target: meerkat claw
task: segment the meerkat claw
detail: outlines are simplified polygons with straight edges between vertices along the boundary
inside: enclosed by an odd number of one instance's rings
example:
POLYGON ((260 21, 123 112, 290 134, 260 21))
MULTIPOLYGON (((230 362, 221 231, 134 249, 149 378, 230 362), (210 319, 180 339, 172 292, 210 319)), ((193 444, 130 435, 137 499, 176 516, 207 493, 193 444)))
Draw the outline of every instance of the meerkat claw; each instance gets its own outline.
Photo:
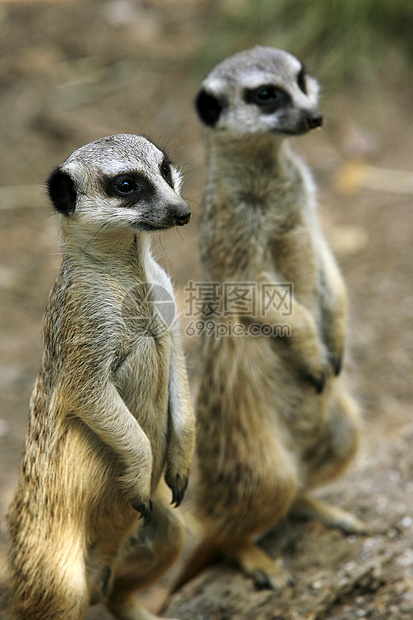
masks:
POLYGON ((257 572, 253 575, 253 579, 255 587, 259 590, 269 589, 273 589, 270 579, 267 573, 264 572, 260 570, 261 571, 255 571, 257 572))
POLYGON ((172 498, 171 505, 174 505, 174 507, 178 507, 182 503, 188 484, 188 477, 181 478, 180 474, 176 474, 176 480, 175 484, 171 484, 170 487, 172 491, 172 498))
POLYGON ((273 574, 269 574, 265 571, 261 569, 257 569, 252 576, 254 583, 255 587, 259 590, 269 589, 272 590, 277 590, 293 585, 293 580, 291 576, 288 571, 280 567, 276 567, 278 568, 277 573, 273 574))
POLYGON ((329 362, 331 367, 333 371, 334 376, 338 376, 340 373, 342 369, 342 354, 340 353, 337 354, 331 353, 329 355, 329 362))
POLYGON ((171 503, 172 506, 177 507, 180 505, 183 499, 183 492, 175 492, 174 494, 173 492, 173 497, 171 503))
POLYGON ((145 502, 141 502, 138 504, 132 504, 132 507, 138 512, 142 515, 138 518, 144 520, 143 526, 144 526, 148 525, 151 520, 152 516, 153 506, 151 499, 148 504, 143 503, 145 502))
POLYGON ((317 394, 321 394, 323 391, 325 386, 326 380, 326 375, 327 374, 323 373, 318 377, 312 374, 308 373, 307 372, 306 377, 307 381, 314 387, 317 394))

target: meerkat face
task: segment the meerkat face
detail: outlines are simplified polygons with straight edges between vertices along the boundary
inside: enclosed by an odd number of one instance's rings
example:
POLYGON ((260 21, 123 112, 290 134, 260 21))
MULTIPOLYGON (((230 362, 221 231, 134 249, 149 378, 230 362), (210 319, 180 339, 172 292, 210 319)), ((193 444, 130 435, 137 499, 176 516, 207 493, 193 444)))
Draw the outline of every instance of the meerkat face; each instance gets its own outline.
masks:
POLYGON ((298 135, 322 125, 322 116, 317 107, 319 87, 315 79, 308 74, 302 64, 292 55, 284 51, 268 47, 257 47, 253 49, 241 52, 225 60, 214 68, 204 81, 195 102, 199 116, 206 126, 235 137, 241 137, 255 134, 298 135))
POLYGON ((63 164, 53 171, 47 182, 49 196, 56 210, 68 219, 79 222, 84 229, 97 230, 107 228, 111 230, 154 231, 187 224, 191 214, 189 208, 180 195, 182 177, 165 153, 144 137, 130 134, 119 134, 99 139, 74 151, 63 164))

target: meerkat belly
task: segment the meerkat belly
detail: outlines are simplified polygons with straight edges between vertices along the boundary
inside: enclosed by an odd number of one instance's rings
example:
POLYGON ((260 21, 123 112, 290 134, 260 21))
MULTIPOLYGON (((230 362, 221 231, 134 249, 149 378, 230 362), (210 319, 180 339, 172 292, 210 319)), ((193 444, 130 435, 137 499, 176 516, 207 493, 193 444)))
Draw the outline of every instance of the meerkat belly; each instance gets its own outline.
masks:
MULTIPOLYGON (((296 381, 281 358, 274 353, 271 338, 231 338, 209 341, 209 350, 204 359, 198 401, 198 449, 200 456, 201 477, 209 489, 208 502, 213 508, 214 502, 224 501, 222 495, 231 493, 252 501, 277 493, 279 479, 287 470, 291 476, 298 470, 302 452, 308 448, 307 444, 323 427, 325 415, 323 402, 302 389, 298 391, 296 381), (223 484, 225 479, 230 479, 232 484, 223 484)), ((224 499, 227 506, 236 500, 236 496, 224 499)))
POLYGON ((163 468, 166 449, 168 428, 168 385, 171 348, 169 335, 165 334, 156 340, 150 336, 141 338, 137 346, 133 348, 124 361, 116 376, 115 384, 121 396, 128 408, 148 437, 152 446, 156 446, 153 456, 153 484, 157 484, 163 468))
POLYGON ((199 419, 199 450, 215 451, 215 458, 209 460, 219 477, 221 469, 242 467, 245 473, 249 467, 252 475, 261 470, 254 464, 255 459, 262 460, 266 468, 273 470, 272 456, 274 444, 278 442, 278 437, 282 431, 282 418, 285 413, 276 397, 277 392, 288 380, 285 371, 272 354, 270 344, 265 339, 253 338, 225 338, 208 342, 211 348, 208 355, 204 358, 198 399, 199 419), (210 444, 204 444, 207 437, 210 444))
MULTIPOLYGON (((316 394, 313 388, 304 382, 285 350, 285 346, 277 336, 262 336, 256 339, 245 339, 237 344, 240 348, 236 390, 242 396, 244 392, 243 385, 249 384, 248 390, 249 410, 253 411, 252 424, 256 423, 256 415, 260 416, 260 423, 276 441, 282 440, 283 445, 288 446, 289 451, 299 460, 303 451, 312 445, 324 427, 328 414, 330 386, 326 387, 322 395, 316 394)), ((265 436, 262 441, 272 441, 265 436)))

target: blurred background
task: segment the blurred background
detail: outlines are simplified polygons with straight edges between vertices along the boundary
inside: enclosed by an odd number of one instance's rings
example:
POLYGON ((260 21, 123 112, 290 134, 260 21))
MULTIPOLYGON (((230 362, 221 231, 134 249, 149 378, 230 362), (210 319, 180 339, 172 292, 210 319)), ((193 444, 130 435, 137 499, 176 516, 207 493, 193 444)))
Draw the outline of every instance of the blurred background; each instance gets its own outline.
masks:
MULTIPOLYGON (((184 194, 194 213, 189 226, 154 238, 155 253, 174 278, 180 311, 185 310, 185 285, 199 277, 197 234, 205 174, 203 133, 193 108, 193 99, 203 78, 216 63, 232 53, 258 44, 284 48, 296 55, 322 84, 321 108, 325 119, 324 130, 295 140, 295 145, 312 169, 318 185, 322 223, 345 276, 350 293, 352 363, 347 362, 365 412, 365 442, 353 471, 329 492, 368 521, 394 528, 397 534, 390 539, 383 535, 366 551, 363 541, 352 546, 344 560, 357 562, 357 553, 385 553, 397 543, 408 552, 397 552, 381 608, 375 595, 351 602, 351 614, 333 617, 353 617, 371 604, 370 617, 382 617, 380 609, 393 609, 391 618, 410 618, 413 581, 413 458, 412 454, 413 252, 413 155, 412 122, 413 3, 409 0, 99 0, 0 1, 0 548, 0 618, 7 618, 5 590, 6 510, 16 483, 27 417, 29 396, 41 359, 40 325, 43 308, 60 262, 58 223, 45 195, 44 182, 50 171, 79 146, 101 136, 120 132, 143 133, 165 149, 185 174, 184 194)), ((197 383, 197 342, 183 333, 193 394, 197 383)), ((145 594, 149 607, 156 609, 167 587, 162 582, 145 594)), ((333 554, 338 540, 323 532, 325 556, 333 554)), ((87 618, 108 618, 102 610, 94 610, 87 618)), ((245 617, 249 615, 213 615, 209 618, 245 617)))

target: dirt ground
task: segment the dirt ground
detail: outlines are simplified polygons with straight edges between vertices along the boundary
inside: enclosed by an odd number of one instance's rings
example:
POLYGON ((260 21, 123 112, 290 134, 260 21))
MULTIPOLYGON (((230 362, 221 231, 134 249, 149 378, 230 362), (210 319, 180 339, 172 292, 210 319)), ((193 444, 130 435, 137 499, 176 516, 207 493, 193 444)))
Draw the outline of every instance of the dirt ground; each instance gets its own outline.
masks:
MULTIPOLYGON (((311 166, 320 189, 320 216, 348 284, 351 306, 351 354, 346 360, 364 411, 363 447, 350 471, 335 484, 320 491, 320 495, 354 512, 371 525, 371 533, 364 537, 346 536, 314 522, 296 523, 286 520, 261 543, 274 556, 281 550, 296 583, 283 592, 259 591, 229 563, 211 567, 169 601, 168 614, 187 620, 266 619, 303 620, 370 618, 399 620, 413 617, 413 385, 413 176, 412 107, 408 81, 387 87, 385 77, 373 95, 352 90, 330 92, 324 103, 325 129, 298 140, 296 146, 311 166)), ((181 0, 142 2, 105 1, 0 2, 0 34, 3 49, 0 59, 0 334, 0 620, 7 620, 5 515, 17 478, 27 417, 29 396, 41 359, 40 320, 59 262, 59 236, 56 216, 51 213, 43 187, 44 179, 74 148, 100 136, 124 131, 145 134, 166 149, 183 169, 186 178, 185 195, 194 213, 189 227, 154 239, 160 260, 174 277, 180 309, 185 310, 184 285, 199 277, 196 236, 204 176, 204 148, 201 128, 192 109, 192 100, 211 57, 217 13, 216 2, 181 0)), ((171 574, 140 595, 152 612, 160 608, 172 578, 171 574)), ((192 389, 195 394, 197 378, 197 339, 184 335, 192 389)), ((87 620, 109 620, 109 615, 100 607, 87 612, 87 620)), ((183 510, 189 512, 194 474, 183 510)), ((193 545, 197 535, 188 532, 186 551, 193 545)))

